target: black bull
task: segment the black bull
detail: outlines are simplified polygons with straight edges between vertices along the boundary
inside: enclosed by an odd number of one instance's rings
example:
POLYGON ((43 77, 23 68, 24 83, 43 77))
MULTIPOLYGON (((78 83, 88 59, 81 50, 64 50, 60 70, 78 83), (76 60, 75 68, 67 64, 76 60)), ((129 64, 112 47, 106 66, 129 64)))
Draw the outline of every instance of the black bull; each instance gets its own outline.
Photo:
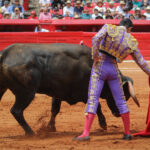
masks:
MULTIPOLYGON (((51 129, 55 130, 55 118, 60 109, 61 101, 64 100, 70 104, 74 104, 80 101, 86 103, 87 99, 89 78, 93 61, 91 59, 91 50, 88 46, 73 44, 15 44, 10 46, 3 50, 0 54, 0 99, 8 88, 10 89, 15 96, 15 103, 11 109, 11 113, 21 126, 24 130, 26 134, 31 134, 34 132, 32 130, 25 120, 23 114, 24 109, 28 107, 35 95, 35 93, 39 93, 46 94, 53 97, 52 104, 52 114, 51 119, 48 125, 51 129)), ((106 99, 108 106, 112 112, 115 116, 119 116, 119 112, 116 106, 110 90, 106 82, 103 89, 102 93, 99 97, 106 99)), ((128 85, 133 81, 128 77, 121 75, 124 83, 123 87, 127 101, 130 96, 128 85)), ((102 128, 106 129, 107 126, 104 115, 102 113, 100 104, 99 103, 97 113, 99 121, 102 128)))

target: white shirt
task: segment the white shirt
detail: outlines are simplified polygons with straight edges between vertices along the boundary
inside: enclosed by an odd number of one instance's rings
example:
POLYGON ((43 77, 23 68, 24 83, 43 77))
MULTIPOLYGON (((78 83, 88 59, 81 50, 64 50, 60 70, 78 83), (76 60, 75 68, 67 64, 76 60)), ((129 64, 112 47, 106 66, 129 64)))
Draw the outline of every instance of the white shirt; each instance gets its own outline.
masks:
POLYGON ((101 13, 100 15, 99 13, 98 15, 92 14, 92 19, 96 19, 97 16, 98 18, 98 16, 102 17, 101 13))
POLYGON ((99 12, 105 13, 106 9, 103 5, 102 7, 95 6, 93 10, 96 9, 98 9, 99 12))
POLYGON ((72 17, 74 14, 74 8, 72 6, 68 8, 66 5, 63 9, 63 15, 65 16, 67 11, 68 13, 69 11, 69 13, 72 17))
POLYGON ((110 8, 106 8, 112 12, 110 13, 114 13, 116 10, 116 8, 114 7, 112 8, 108 7, 110 8))
POLYGON ((39 0, 39 4, 46 5, 46 4, 50 4, 50 0, 39 0))
POLYGON ((150 13, 145 12, 144 15, 146 16, 146 20, 150 20, 150 13))
POLYGON ((117 6, 116 11, 120 14, 124 14, 124 13, 123 9, 119 6, 117 6))
POLYGON ((4 6, 2 7, 1 8, 2 13, 9 12, 10 14, 11 10, 10 6, 7 7, 7 8, 4 6))

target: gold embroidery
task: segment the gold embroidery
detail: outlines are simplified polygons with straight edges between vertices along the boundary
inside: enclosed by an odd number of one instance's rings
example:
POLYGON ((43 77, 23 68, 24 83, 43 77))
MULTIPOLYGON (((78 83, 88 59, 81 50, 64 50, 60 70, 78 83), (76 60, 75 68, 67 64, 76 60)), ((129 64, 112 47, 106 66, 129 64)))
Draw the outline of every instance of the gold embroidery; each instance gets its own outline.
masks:
POLYGON ((127 42, 128 42, 129 49, 130 47, 131 49, 132 50, 136 50, 138 46, 138 43, 136 39, 130 34, 130 35, 127 42))
MULTIPOLYGON (((119 27, 115 25, 109 24, 108 23, 107 28, 108 35, 112 37, 113 38, 117 36, 119 32, 119 27)), ((112 40, 113 40, 113 39, 112 38, 112 40)))

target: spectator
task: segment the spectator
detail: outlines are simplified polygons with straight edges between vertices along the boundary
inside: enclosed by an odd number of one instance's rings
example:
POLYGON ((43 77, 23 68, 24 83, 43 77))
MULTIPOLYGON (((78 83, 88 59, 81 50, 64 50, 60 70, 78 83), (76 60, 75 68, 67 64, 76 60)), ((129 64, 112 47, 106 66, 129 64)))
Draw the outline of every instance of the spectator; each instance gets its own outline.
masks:
POLYGON ((96 19, 96 17, 100 16, 102 19, 103 17, 102 16, 103 15, 99 13, 98 9, 94 9, 94 15, 93 13, 91 17, 93 18, 91 19, 96 19))
POLYGON ((11 17, 9 12, 5 11, 5 13, 3 15, 3 19, 10 19, 10 17, 11 17))
POLYGON ((24 0, 20 0, 20 3, 23 7, 24 0))
POLYGON ((129 18, 130 20, 134 20, 135 19, 134 15, 131 14, 129 18))
POLYGON ((14 11, 11 15, 11 19, 23 19, 24 17, 22 12, 20 12, 20 10, 17 6, 14 10, 14 11))
POLYGON ((50 5, 50 0, 39 0, 40 7, 47 7, 47 9, 50 5))
POLYGON ((46 6, 43 10, 43 12, 41 12, 39 16, 39 20, 51 20, 51 16, 49 12, 48 13, 48 8, 46 6))
POLYGON ((51 5, 53 7, 51 8, 55 8, 62 9, 63 8, 64 2, 61 0, 54 0, 51 5))
POLYGON ((83 12, 80 17, 83 19, 91 19, 91 14, 90 14, 88 9, 84 10, 84 14, 83 12))
POLYGON ((150 5, 150 0, 142 0, 141 4, 141 8, 144 9, 149 5, 150 5))
POLYGON ((75 14, 74 17, 74 19, 80 19, 81 18, 79 14, 75 14))
POLYGON ((2 4, 3 0, 0 0, 0 7, 2 7, 2 4))
POLYGON ((134 12, 134 18, 137 20, 141 19, 141 12, 140 8, 136 8, 134 12))
POLYGON ((146 20, 146 16, 142 14, 141 16, 141 20, 146 20))
POLYGON ((103 14, 103 19, 106 19, 106 15, 108 18, 108 16, 112 16, 111 12, 108 8, 105 12, 104 16, 103 14))
POLYGON ((97 2, 97 6, 94 7, 94 9, 98 9, 99 13, 100 13, 104 14, 106 10, 106 9, 103 5, 103 1, 102 0, 98 0, 97 2))
POLYGON ((23 15, 24 13, 24 9, 22 5, 20 5, 19 0, 15 0, 15 3, 10 6, 11 8, 11 13, 13 13, 14 12, 16 7, 19 8, 20 11, 23 15))
POLYGON ((49 30, 42 28, 41 29, 41 25, 39 25, 35 28, 35 32, 49 32, 49 30))
POLYGON ((66 11, 66 13, 63 19, 68 20, 73 19, 73 15, 72 17, 69 12, 66 11))
POLYGON ((137 0, 134 0, 133 3, 133 10, 135 10, 138 6, 140 9, 141 5, 141 2, 137 0))
POLYGON ((65 16, 69 14, 69 17, 73 17, 74 13, 74 9, 71 5, 71 1, 69 0, 66 2, 66 5, 63 9, 63 16, 65 16))
POLYGON ((103 17, 99 16, 98 16, 94 19, 103 19, 103 17))
POLYGON ((114 7, 114 2, 112 1, 109 2, 109 7, 107 9, 111 11, 111 14, 114 15, 116 10, 116 7, 114 7))
POLYGON ((0 7, 0 19, 4 18, 3 17, 2 12, 0 7))
POLYGON ((114 0, 114 3, 120 3, 120 0, 114 0))
POLYGON ((45 7, 41 7, 40 9, 40 13, 42 13, 45 7))
POLYGON ((150 6, 147 6, 146 11, 144 14, 146 16, 146 20, 150 20, 150 6))
POLYGON ((124 19, 124 18, 123 14, 117 14, 115 17, 115 19, 119 19, 120 20, 124 19))
POLYGON ((129 10, 129 11, 133 9, 133 4, 132 0, 125 0, 125 8, 123 8, 128 10, 129 10))
POLYGON ((54 14, 52 14, 52 19, 62 19, 63 17, 60 13, 59 15, 59 10, 60 9, 56 8, 55 7, 54 14))
POLYGON ((81 2, 80 1, 76 1, 76 6, 74 8, 74 15, 79 15, 80 16, 82 14, 83 8, 81 5, 81 2))
POLYGON ((2 7, 1 8, 3 15, 6 11, 7 12, 11 13, 11 7, 9 5, 9 1, 4 1, 4 6, 2 7))
POLYGON ((31 11, 30 13, 30 17, 29 15, 28 19, 38 19, 35 11, 31 11))
POLYGON ((122 14, 123 16, 124 13, 123 8, 124 10, 125 4, 125 2, 124 1, 120 1, 120 5, 118 7, 117 5, 116 12, 118 14, 122 14))
POLYGON ((123 13, 124 18, 130 18, 130 15, 132 14, 130 14, 128 9, 124 9, 124 15, 123 13))
POLYGON ((90 0, 87 0, 86 2, 86 6, 84 6, 84 10, 87 9, 88 9, 90 14, 94 13, 93 12, 93 10, 94 6, 92 5, 90 0))
POLYGON ((107 19, 113 19, 113 16, 112 15, 108 15, 104 18, 107 19))

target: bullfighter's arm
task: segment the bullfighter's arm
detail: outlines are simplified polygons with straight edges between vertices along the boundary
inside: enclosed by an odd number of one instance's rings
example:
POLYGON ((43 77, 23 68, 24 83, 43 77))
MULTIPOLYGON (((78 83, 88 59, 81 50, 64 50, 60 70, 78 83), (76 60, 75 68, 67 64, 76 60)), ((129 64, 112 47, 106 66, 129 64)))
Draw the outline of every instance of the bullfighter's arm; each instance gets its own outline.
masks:
POLYGON ((136 62, 142 70, 150 76, 150 69, 147 62, 145 61, 139 50, 138 48, 136 51, 135 49, 131 55, 136 62))
POLYGON ((93 59, 98 56, 98 52, 100 43, 103 38, 105 37, 107 30, 107 24, 105 24, 98 32, 92 39, 92 59, 93 59))

